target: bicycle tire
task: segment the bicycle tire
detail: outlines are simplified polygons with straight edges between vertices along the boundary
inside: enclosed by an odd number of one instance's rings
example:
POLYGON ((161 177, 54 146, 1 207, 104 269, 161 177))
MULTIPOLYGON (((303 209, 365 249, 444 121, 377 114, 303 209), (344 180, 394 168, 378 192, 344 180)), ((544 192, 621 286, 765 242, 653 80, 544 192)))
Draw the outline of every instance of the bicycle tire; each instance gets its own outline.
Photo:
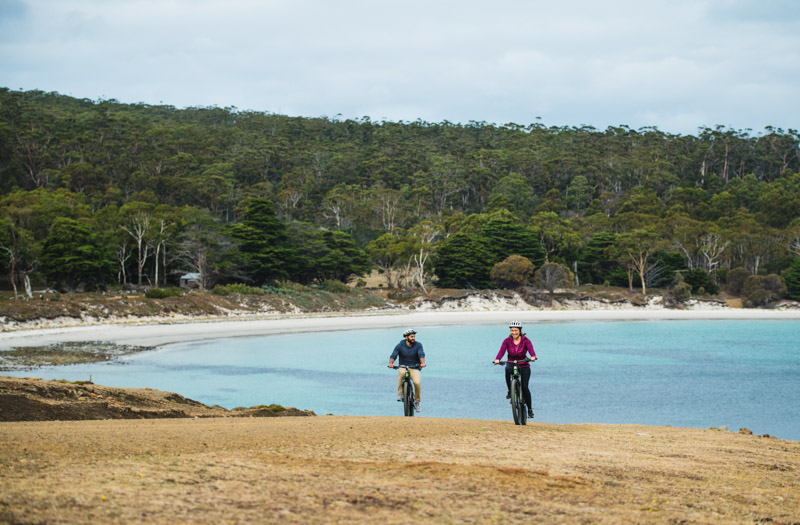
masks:
POLYGON ((512 378, 511 385, 511 404, 513 419, 516 426, 520 424, 518 407, 520 404, 518 384, 517 378, 512 378))
POLYGON ((526 425, 527 421, 527 407, 523 397, 520 394, 520 402, 518 403, 519 413, 518 419, 519 419, 521 425, 526 425))
POLYGON ((408 417, 413 415, 413 409, 412 398, 413 392, 411 392, 412 389, 408 381, 403 381, 402 391, 404 412, 404 416, 408 417))

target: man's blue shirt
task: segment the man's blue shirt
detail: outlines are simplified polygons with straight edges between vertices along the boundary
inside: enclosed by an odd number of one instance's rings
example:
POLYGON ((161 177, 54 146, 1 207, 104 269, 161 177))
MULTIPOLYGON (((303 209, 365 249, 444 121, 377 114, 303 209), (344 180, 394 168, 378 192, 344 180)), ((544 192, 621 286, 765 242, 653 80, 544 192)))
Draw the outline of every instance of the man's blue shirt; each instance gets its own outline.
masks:
POLYGON ((421 343, 415 341, 411 347, 407 346, 405 338, 397 344, 392 353, 390 359, 394 360, 399 357, 398 365, 416 366, 421 364, 420 359, 425 358, 425 354, 421 343))

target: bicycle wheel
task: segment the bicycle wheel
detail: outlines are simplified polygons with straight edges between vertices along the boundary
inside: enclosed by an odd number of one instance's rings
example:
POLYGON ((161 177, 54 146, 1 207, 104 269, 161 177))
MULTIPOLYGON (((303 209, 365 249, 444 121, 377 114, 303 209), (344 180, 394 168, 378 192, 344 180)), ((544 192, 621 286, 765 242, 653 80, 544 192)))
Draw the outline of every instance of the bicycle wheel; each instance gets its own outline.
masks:
POLYGON ((525 403, 524 398, 520 393, 519 397, 518 410, 519 410, 518 415, 518 420, 520 421, 519 425, 526 425, 527 419, 527 407, 525 403))
POLYGON ((519 397, 519 393, 518 382, 516 379, 512 379, 511 386, 511 405, 513 418, 516 425, 520 425, 519 416, 519 412, 518 407, 521 401, 519 397))
POLYGON ((404 416, 413 416, 413 394, 410 382, 404 380, 402 388, 402 392, 404 411, 404 416))

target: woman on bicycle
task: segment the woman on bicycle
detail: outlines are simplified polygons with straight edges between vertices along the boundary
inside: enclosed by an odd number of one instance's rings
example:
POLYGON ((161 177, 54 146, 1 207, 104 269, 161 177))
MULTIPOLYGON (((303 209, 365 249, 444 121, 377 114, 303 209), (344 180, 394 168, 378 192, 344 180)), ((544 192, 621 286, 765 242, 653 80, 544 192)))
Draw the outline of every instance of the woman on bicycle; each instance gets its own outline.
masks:
MULTIPOLYGON (((505 354, 508 354, 507 360, 519 361, 525 359, 528 354, 531 356, 531 362, 537 359, 532 343, 522 331, 522 327, 520 321, 513 321, 509 323, 510 332, 510 336, 502 342, 500 350, 495 359, 494 363, 498 364, 505 354)), ((522 386, 524 399, 528 408, 528 417, 533 418, 531 399, 531 394, 529 388, 529 383, 531 372, 529 363, 525 362, 517 364, 522 380, 522 386)), ((511 376, 513 369, 513 365, 507 363, 505 371, 505 377, 507 385, 507 394, 506 398, 510 400, 511 376)))

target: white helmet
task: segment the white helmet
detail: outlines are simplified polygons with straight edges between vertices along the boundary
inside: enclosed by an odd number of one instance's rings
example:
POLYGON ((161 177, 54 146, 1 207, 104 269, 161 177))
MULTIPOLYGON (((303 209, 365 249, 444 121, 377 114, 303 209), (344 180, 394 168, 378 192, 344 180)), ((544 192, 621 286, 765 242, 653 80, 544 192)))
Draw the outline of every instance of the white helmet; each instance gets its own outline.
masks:
POLYGON ((408 335, 416 334, 416 332, 414 329, 408 328, 410 329, 406 329, 403 333, 403 336, 404 338, 410 336, 408 335))
POLYGON ((511 321, 509 324, 509 328, 520 328, 521 330, 522 326, 521 323, 518 321, 511 321))

